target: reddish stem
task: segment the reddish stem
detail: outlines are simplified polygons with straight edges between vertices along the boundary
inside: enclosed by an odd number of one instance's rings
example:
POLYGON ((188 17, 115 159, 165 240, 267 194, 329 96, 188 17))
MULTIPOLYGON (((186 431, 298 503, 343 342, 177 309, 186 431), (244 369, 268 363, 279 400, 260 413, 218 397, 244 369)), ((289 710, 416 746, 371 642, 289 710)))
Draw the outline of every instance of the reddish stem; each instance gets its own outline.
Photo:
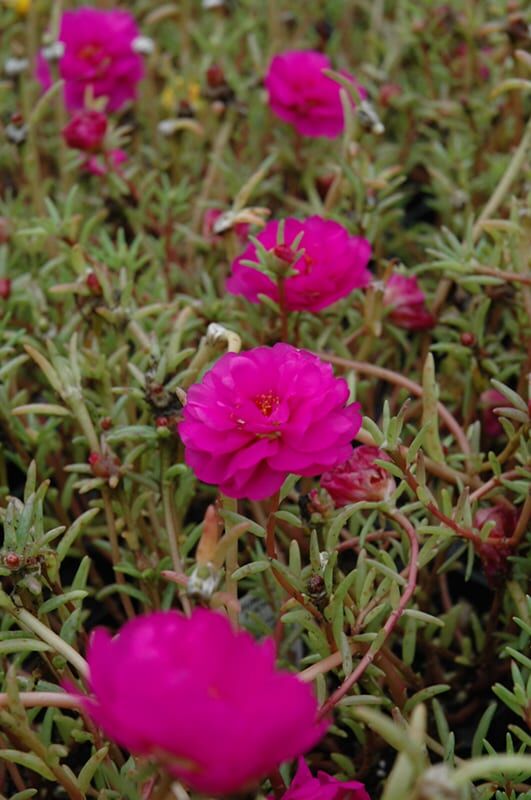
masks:
MULTIPOLYGON (((417 562, 419 551, 419 545, 415 530, 407 518, 398 511, 394 510, 388 514, 405 532, 410 542, 410 557, 408 571, 407 584, 399 603, 389 617, 383 628, 383 638, 379 639, 379 648, 383 645, 396 626, 416 588, 418 568, 417 562)), ((319 719, 326 717, 343 697, 347 694, 352 687, 361 677, 373 661, 378 651, 370 647, 355 669, 319 710, 319 719)))

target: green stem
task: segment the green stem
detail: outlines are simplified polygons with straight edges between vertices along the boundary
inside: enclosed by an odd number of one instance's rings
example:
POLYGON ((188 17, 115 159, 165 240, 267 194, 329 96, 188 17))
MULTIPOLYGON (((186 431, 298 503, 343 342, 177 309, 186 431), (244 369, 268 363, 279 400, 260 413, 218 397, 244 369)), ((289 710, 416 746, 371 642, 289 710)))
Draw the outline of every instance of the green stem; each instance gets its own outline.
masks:
POLYGON ((60 654, 73 666, 84 679, 88 679, 89 671, 88 664, 85 659, 60 637, 28 611, 25 609, 19 609, 14 605, 9 610, 22 627, 27 629, 36 634, 38 638, 50 645, 50 647, 60 654))

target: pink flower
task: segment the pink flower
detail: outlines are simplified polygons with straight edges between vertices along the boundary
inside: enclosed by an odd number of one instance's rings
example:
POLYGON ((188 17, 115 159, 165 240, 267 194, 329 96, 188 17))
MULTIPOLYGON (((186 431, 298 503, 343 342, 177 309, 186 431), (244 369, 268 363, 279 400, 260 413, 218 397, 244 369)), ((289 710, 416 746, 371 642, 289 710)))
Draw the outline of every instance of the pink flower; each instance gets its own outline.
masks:
POLYGON ((289 473, 307 476, 317 475, 347 458, 352 452, 351 441, 361 426, 359 404, 346 405, 349 393, 346 380, 334 378, 332 367, 310 353, 281 343, 271 347, 258 347, 241 354, 227 353, 206 373, 201 382, 190 388, 179 432, 185 445, 185 460, 201 481, 219 485, 220 491, 231 497, 260 500, 270 496, 279 489, 289 473))
MULTIPOLYGON (((284 279, 285 307, 290 310, 318 311, 347 296, 352 290, 366 285, 371 280, 367 265, 371 256, 371 246, 366 239, 349 235, 348 231, 338 223, 315 216, 302 220, 287 218, 284 224, 283 243, 278 245, 279 221, 271 221, 256 237, 267 251, 285 263, 290 264, 297 274, 284 279), (296 239, 298 244, 292 247, 296 239)), ((246 261, 258 262, 257 247, 250 243, 245 250, 232 264, 232 273, 227 282, 227 290, 234 294, 241 294, 254 303, 259 302, 258 294, 264 294, 279 302, 278 284, 262 271, 246 266, 246 261)))
POLYGON ((123 163, 128 159, 127 153, 121 149, 115 149, 107 152, 105 158, 101 156, 93 155, 88 158, 83 165, 85 170, 96 176, 102 176, 110 172, 120 172, 119 167, 123 163))
MULTIPOLYGON (((122 10, 105 11, 90 7, 82 7, 73 11, 66 11, 62 14, 58 39, 64 44, 64 53, 59 63, 59 75, 65 82, 65 100, 68 110, 76 110, 85 107, 87 90, 95 97, 107 97, 106 111, 118 110, 128 101, 136 98, 136 86, 143 76, 143 63, 141 57, 132 49, 132 42, 140 33, 133 17, 129 12, 122 10)), ((41 52, 38 59, 37 76, 45 90, 51 86, 52 78, 49 66, 41 52)))
POLYGON ((297 772, 289 788, 282 796, 282 800, 370 800, 363 784, 357 781, 342 782, 324 772, 319 771, 316 778, 312 777, 311 773, 303 758, 299 759, 297 772))
MULTIPOLYGON (((222 239, 222 235, 216 232, 214 228, 216 222, 223 213, 224 212, 220 209, 211 208, 206 211, 203 217, 202 234, 211 243, 216 243, 222 239)), ((240 242, 245 243, 248 237, 249 230, 250 226, 246 223, 240 223, 235 224, 232 229, 233 229, 240 242)))
POLYGON ((189 619, 176 611, 157 612, 128 621, 115 638, 101 628, 92 635, 87 656, 92 697, 82 697, 84 707, 106 734, 134 754, 157 759, 174 776, 196 791, 208 795, 234 793, 251 787, 283 761, 296 757, 313 746, 327 730, 328 722, 316 722, 317 703, 311 688, 292 674, 275 668, 275 646, 271 638, 259 645, 247 632, 235 633, 226 617, 210 610, 196 609, 189 619))
POLYGON ((93 110, 84 109, 76 113, 62 131, 63 138, 69 147, 83 151, 92 152, 99 150, 103 142, 107 128, 107 117, 103 113, 93 110))
POLYGON ((483 430, 488 437, 493 438, 503 433, 503 428, 497 416, 493 410, 498 407, 507 407, 510 405, 508 401, 502 393, 495 389, 488 389, 481 394, 479 399, 483 426, 483 430))
MULTIPOLYGON (((305 136, 336 138, 344 131, 344 116, 340 96, 340 84, 322 73, 324 69, 331 69, 331 64, 327 56, 316 51, 303 50, 301 51, 288 51, 274 57, 270 64, 265 80, 265 84, 269 97, 269 104, 274 114, 284 121, 293 125, 298 133, 305 136)), ((346 72, 342 72, 356 87, 361 97, 366 98, 366 90, 357 83, 353 76, 346 72)))
POLYGON ((320 485, 330 494, 337 508, 361 501, 379 501, 388 499, 396 487, 394 479, 390 473, 375 463, 375 459, 390 461, 389 457, 377 447, 362 445, 354 449, 352 456, 348 460, 321 476, 320 485))
POLYGON ((435 325, 435 318, 427 309, 425 303, 425 296, 419 285, 415 276, 408 277, 404 275, 395 273, 390 277, 385 286, 383 298, 383 305, 390 309, 389 317, 397 326, 412 330, 421 330, 430 328, 435 325))

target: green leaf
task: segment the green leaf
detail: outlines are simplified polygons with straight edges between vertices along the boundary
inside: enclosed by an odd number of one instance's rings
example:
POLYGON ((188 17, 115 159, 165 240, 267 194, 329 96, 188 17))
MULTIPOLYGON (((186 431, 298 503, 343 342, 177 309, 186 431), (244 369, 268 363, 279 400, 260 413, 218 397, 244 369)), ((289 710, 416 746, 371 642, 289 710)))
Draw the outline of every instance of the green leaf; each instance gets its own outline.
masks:
POLYGON ((7 639, 0 642, 0 655, 4 655, 21 652, 45 652, 51 650, 50 646, 43 642, 38 640, 27 638, 17 638, 13 639, 7 639))
POLYGON ((43 760, 33 753, 20 751, 13 749, 2 749, 0 752, 0 758, 23 767, 31 770, 37 773, 46 779, 51 781, 55 781, 55 776, 43 760))
POLYGON ((59 564, 64 560, 76 539, 87 525, 100 513, 100 508, 93 508, 86 511, 79 516, 70 527, 58 545, 56 550, 59 564))
POLYGON ((245 565, 235 570, 230 577, 233 580, 237 581, 249 576, 263 572, 270 568, 271 562, 263 560, 258 560, 245 565))
POLYGON ((480 756, 483 748, 483 740, 486 739, 489 729, 491 723, 498 706, 497 702, 492 702, 487 708, 480 719, 474 734, 471 751, 472 757, 476 757, 480 756))
POLYGON ((79 788, 82 793, 86 793, 88 790, 95 773, 108 754, 109 748, 105 746, 95 752, 85 764, 79 773, 77 780, 79 788))
POLYGON ((446 692, 451 689, 451 686, 447 684, 436 684, 421 690, 408 699, 404 706, 404 713, 408 713, 413 710, 416 706, 427 701, 440 694, 446 692))
POLYGON ((39 615, 45 615, 54 611, 69 602, 73 602, 84 599, 88 594, 88 592, 84 590, 73 590, 57 597, 53 597, 43 603, 39 609, 39 615))

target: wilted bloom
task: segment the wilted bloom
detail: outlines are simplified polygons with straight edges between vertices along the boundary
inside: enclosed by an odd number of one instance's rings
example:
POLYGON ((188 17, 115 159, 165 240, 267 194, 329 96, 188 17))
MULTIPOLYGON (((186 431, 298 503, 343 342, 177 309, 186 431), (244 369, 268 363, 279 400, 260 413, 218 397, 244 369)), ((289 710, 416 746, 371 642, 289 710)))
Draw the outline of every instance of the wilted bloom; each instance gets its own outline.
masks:
MULTIPOLYGON (((274 57, 271 62, 265 80, 271 109, 280 119, 293 125, 297 132, 304 136, 336 138, 344 131, 344 116, 340 93, 340 84, 322 72, 333 67, 327 56, 317 51, 302 50, 300 51, 288 51, 274 57)), ((353 76, 346 72, 340 73, 355 85, 362 100, 366 97, 366 90, 357 83, 353 76)))
MULTIPOLYGON (((302 220, 288 218, 284 221, 283 242, 279 244, 279 221, 270 221, 256 238, 270 254, 291 267, 297 273, 284 279, 284 306, 289 310, 318 311, 345 297, 354 289, 367 285, 371 277, 367 267, 371 254, 371 245, 366 239, 350 235, 346 229, 338 223, 315 216, 302 220)), ((250 302, 258 303, 258 294, 264 294, 279 302, 279 290, 277 282, 263 272, 246 265, 246 261, 258 262, 259 258, 255 244, 249 244, 245 250, 232 264, 232 273, 227 282, 228 292, 245 296, 250 302)))
POLYGON ((479 397, 482 420, 483 430, 487 436, 493 438, 503 433, 503 428, 498 417, 494 412, 494 408, 499 407, 506 407, 510 404, 503 394, 496 389, 492 388, 484 391, 479 397))
POLYGON ((389 457, 377 447, 362 445, 356 448, 349 459, 321 476, 320 485, 330 494, 337 508, 361 501, 380 501, 388 499, 396 487, 394 479, 388 471, 375 463, 375 459, 389 461, 389 457))
MULTIPOLYGON (((134 51, 132 44, 139 34, 137 25, 132 15, 127 11, 115 9, 106 11, 86 6, 73 11, 66 11, 62 14, 58 39, 65 45, 64 54, 59 63, 60 77, 65 81, 64 94, 68 110, 75 110, 85 107, 87 93, 95 97, 107 97, 106 111, 118 110, 129 100, 135 99, 137 84, 143 76, 143 59, 134 51)), ((52 75, 48 64, 41 53, 38 60, 37 76, 44 89, 48 89, 52 82, 52 75)))
POLYGON ((289 473, 305 476, 317 475, 348 458, 352 451, 351 442, 361 425, 361 416, 358 403, 346 406, 349 394, 346 380, 334 378, 332 367, 311 353, 280 343, 272 347, 259 347, 240 354, 228 353, 221 358, 199 383, 190 388, 179 433, 185 445, 185 460, 200 480, 217 485, 224 494, 238 498, 264 499, 278 490, 289 473))
POLYGON ((76 113, 67 125, 63 128, 62 135, 67 145, 72 148, 88 152, 95 152, 101 148, 107 128, 107 116, 99 111, 85 109, 76 113))
POLYGON ((119 172, 119 166, 128 159, 127 153, 121 149, 114 149, 107 152, 104 157, 99 155, 93 155, 88 158, 83 165, 86 170, 92 174, 98 176, 102 176, 110 172, 119 172))
POLYGON ((107 735, 136 755, 150 757, 162 763, 170 773, 196 791, 208 795, 224 795, 251 787, 284 760, 296 757, 313 746, 326 731, 329 723, 316 721, 317 703, 311 688, 292 674, 275 668, 275 647, 271 638, 259 644, 246 632, 234 633, 227 618, 210 610, 196 609, 189 619, 176 611, 156 612, 127 622, 116 637, 99 628, 92 636, 88 651, 90 698, 82 697, 83 706, 107 735))
MULTIPOLYGON (((202 231, 203 235, 211 244, 221 240, 223 231, 220 232, 216 230, 216 222, 223 216, 224 212, 220 209, 211 208, 206 210, 203 219, 202 231)), ((250 225, 241 222, 228 227, 224 230, 232 229, 235 233, 239 240, 243 243, 247 240, 250 225)))
POLYGON ((282 796, 282 800, 370 800, 363 784, 357 781, 350 781, 346 782, 340 781, 324 772, 319 770, 316 778, 313 777, 304 759, 300 757, 297 772, 289 788, 282 796))
POLYGON ((396 273, 390 277, 385 286, 383 298, 383 305, 390 310, 389 318, 398 326, 411 330, 421 330, 430 328, 435 325, 435 318, 427 309, 425 303, 425 296, 419 285, 415 276, 407 276, 396 273))
POLYGON ((513 548, 502 542, 506 539, 510 539, 516 527, 518 519, 518 512, 516 508, 499 504, 491 507, 481 509, 476 512, 474 519, 474 526, 480 530, 488 522, 494 522, 495 524, 488 537, 477 549, 478 554, 481 559, 488 582, 493 587, 510 572, 510 563, 507 559, 513 552, 513 548))

